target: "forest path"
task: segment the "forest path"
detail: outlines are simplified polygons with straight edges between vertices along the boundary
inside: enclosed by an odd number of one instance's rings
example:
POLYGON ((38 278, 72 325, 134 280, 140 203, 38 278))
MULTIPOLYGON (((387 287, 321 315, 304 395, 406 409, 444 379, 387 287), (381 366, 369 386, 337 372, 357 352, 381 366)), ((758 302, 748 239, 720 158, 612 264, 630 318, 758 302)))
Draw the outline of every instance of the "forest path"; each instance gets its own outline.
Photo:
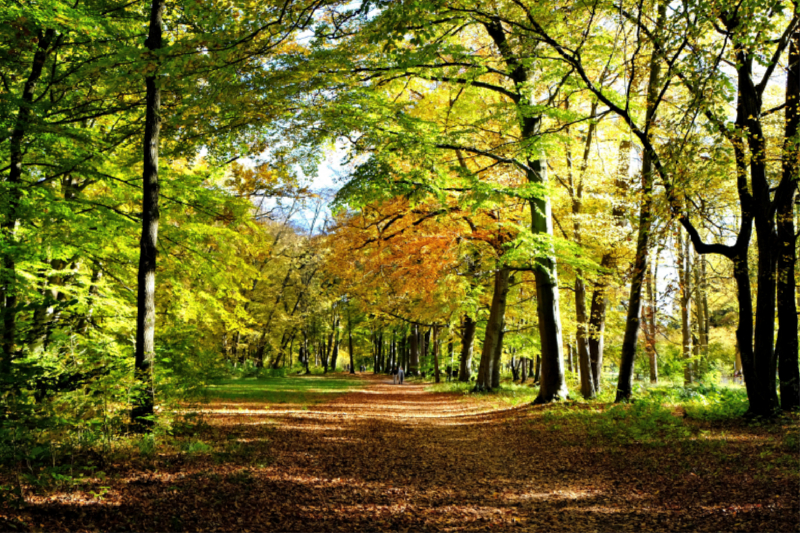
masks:
MULTIPOLYGON (((544 407, 498 408, 488 401, 455 394, 433 393, 416 384, 393 385, 385 376, 359 376, 362 385, 328 402, 310 406, 225 402, 207 406, 207 423, 199 437, 215 445, 215 453, 161 455, 152 465, 119 465, 106 496, 89 503, 57 497, 42 498, 29 511, 28 519, 45 529, 321 531, 476 531, 493 530, 546 531, 743 531, 796 529, 797 499, 793 484, 776 487, 773 480, 744 479, 735 471, 727 472, 714 460, 706 471, 692 463, 705 464, 706 459, 654 448, 598 446, 570 438, 570 431, 544 407), (774 497, 772 505, 762 505, 765 497, 774 497)), ((720 461, 736 460, 730 455, 720 461)))

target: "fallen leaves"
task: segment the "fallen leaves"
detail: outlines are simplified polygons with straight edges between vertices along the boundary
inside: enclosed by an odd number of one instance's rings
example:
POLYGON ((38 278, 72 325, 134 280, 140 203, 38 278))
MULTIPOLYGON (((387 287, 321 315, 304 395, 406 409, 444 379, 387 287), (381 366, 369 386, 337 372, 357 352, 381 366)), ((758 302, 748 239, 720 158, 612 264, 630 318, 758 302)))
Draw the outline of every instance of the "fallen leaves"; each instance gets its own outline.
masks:
POLYGON ((555 415, 549 407, 522 407, 500 410, 487 409, 486 403, 459 395, 427 392, 419 385, 392 386, 383 376, 363 378, 364 388, 306 410, 248 403, 243 411, 209 405, 202 431, 194 437, 214 451, 193 454, 165 453, 147 462, 118 463, 105 468, 106 478, 72 493, 33 495, 23 511, 3 510, 1 529, 168 531, 172 530, 301 531, 408 530, 445 531, 525 530, 560 531, 765 531, 792 531, 798 529, 798 451, 783 445, 782 435, 797 430, 796 419, 783 430, 735 425, 723 429, 704 427, 672 445, 656 447, 590 439, 586 428, 567 417, 558 420, 559 430, 552 430, 555 415))

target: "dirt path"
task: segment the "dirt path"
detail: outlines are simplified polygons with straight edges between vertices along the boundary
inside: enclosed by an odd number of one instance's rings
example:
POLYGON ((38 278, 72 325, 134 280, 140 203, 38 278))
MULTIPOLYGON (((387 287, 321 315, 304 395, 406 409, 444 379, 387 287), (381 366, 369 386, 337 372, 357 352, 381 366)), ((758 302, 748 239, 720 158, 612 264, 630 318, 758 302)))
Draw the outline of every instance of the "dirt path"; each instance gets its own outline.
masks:
POLYGON ((724 465, 735 458, 734 450, 726 448, 727 458, 696 459, 707 466, 687 464, 687 456, 663 454, 654 459, 652 450, 634 447, 613 449, 566 441, 545 417, 546 409, 528 407, 492 411, 487 404, 455 395, 427 393, 418 385, 395 386, 383 377, 364 378, 364 388, 307 410, 246 405, 221 405, 211 408, 205 438, 231 443, 224 453, 206 457, 164 456, 150 467, 118 465, 106 496, 93 502, 72 501, 56 496, 39 499, 26 513, 26 518, 44 529, 323 531, 437 530, 472 531, 495 530, 546 531, 797 531, 797 483, 775 485, 774 479, 741 479, 735 470, 726 471, 724 465))

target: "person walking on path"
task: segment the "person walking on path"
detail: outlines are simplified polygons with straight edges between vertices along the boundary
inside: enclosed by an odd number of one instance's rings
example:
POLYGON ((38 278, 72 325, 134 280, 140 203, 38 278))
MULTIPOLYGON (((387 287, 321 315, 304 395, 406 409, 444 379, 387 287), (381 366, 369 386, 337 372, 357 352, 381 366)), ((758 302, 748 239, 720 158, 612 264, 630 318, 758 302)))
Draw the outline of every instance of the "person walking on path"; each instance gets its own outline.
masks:
POLYGON ((397 384, 398 374, 398 369, 396 366, 392 368, 393 384, 397 384))
POLYGON ((398 370, 397 377, 398 375, 399 384, 403 384, 404 380, 404 372, 402 367, 399 367, 398 370))

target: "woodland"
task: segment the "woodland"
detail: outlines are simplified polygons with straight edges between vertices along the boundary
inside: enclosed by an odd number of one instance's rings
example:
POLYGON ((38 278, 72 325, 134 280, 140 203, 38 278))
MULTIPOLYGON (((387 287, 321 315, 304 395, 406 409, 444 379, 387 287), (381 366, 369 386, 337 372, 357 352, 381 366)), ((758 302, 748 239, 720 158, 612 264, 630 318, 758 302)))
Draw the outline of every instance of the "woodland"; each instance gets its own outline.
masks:
POLYGON ((796 531, 800 525, 800 382, 797 247, 800 206, 800 3, 789 0, 259 0, 0 0, 0 450, 0 527, 4 530, 399 530, 796 531))

